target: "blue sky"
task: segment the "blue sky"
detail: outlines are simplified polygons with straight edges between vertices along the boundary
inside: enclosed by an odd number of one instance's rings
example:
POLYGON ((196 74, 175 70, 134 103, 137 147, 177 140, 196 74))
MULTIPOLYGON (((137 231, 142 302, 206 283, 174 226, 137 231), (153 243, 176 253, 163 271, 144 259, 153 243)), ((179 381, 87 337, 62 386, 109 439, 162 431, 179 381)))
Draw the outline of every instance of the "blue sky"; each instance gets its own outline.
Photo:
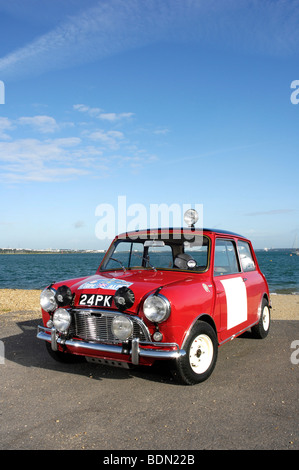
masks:
POLYGON ((299 106, 291 83, 299 79, 299 1, 227 0, 85 0, 0 0, 0 82, 5 87, 0 112, 0 247, 98 249, 105 248, 109 242, 97 239, 95 230, 98 219, 96 208, 101 204, 111 204, 117 213, 119 196, 125 196, 127 205, 140 204, 149 210, 151 204, 203 204, 203 226, 232 230, 250 237, 256 248, 292 246, 295 236, 299 232, 298 161, 299 106))

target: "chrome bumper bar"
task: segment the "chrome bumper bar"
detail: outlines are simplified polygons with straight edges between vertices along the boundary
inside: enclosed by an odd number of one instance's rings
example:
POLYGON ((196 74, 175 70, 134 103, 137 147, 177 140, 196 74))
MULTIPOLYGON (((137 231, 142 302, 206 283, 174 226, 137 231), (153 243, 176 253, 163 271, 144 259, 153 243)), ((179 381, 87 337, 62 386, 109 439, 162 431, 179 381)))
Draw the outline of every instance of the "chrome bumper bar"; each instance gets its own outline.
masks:
MULTIPOLYGON (((55 328, 50 329, 42 326, 38 326, 37 338, 51 343, 52 350, 57 351, 57 344, 59 344, 75 348, 79 351, 83 349, 89 350, 92 356, 92 351, 97 352, 120 354, 128 354, 128 351, 125 352, 123 346, 109 344, 85 342, 83 341, 68 339, 64 340, 58 336, 55 328)), ((132 364, 137 365, 139 364, 139 357, 158 359, 176 359, 185 355, 187 353, 183 350, 180 350, 178 345, 175 343, 145 343, 154 346, 169 348, 173 347, 177 348, 173 350, 155 349, 148 349, 142 348, 138 338, 134 338, 131 343, 131 348, 129 352, 132 364)))

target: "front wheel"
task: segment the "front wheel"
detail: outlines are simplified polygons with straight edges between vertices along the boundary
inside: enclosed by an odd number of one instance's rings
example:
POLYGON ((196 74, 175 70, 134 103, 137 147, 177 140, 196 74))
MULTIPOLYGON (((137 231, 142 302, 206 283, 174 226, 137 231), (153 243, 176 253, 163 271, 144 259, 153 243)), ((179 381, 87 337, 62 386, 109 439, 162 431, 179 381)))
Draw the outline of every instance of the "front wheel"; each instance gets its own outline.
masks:
POLYGON ((176 368, 173 372, 175 379, 186 385, 193 385, 205 381, 212 373, 216 364, 218 352, 218 344, 216 335, 214 329, 208 324, 199 320, 192 329, 190 334, 185 344, 184 349, 186 351, 186 355, 179 358, 176 362, 176 368))
POLYGON ((73 364, 71 363, 85 362, 85 357, 81 356, 74 355, 60 351, 53 351, 49 342, 45 342, 47 351, 52 358, 58 362, 62 363, 73 364))

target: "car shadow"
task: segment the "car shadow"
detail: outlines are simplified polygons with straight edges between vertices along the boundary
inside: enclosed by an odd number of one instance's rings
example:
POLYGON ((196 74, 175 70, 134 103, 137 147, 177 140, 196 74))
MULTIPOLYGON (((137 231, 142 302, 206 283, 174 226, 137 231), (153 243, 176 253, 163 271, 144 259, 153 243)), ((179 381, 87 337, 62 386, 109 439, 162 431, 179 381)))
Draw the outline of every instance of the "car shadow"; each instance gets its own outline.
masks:
POLYGON ((62 373, 75 374, 91 378, 95 380, 116 379, 116 380, 129 379, 136 377, 151 381, 175 384, 167 363, 163 361, 158 361, 152 366, 135 366, 128 368, 117 367, 88 362, 84 357, 78 357, 78 362, 70 363, 66 363, 58 362, 49 355, 44 341, 37 339, 37 328, 41 323, 40 319, 17 322, 15 324, 19 329, 18 333, 0 339, 4 343, 5 359, 5 363, 11 361, 25 367, 33 367, 55 371, 62 373))
MULTIPOLYGON (((80 361, 68 364, 59 362, 55 360, 49 355, 44 341, 37 339, 37 327, 41 323, 41 319, 20 321, 14 322, 14 332, 17 326, 19 332, 0 339, 4 343, 5 357, 5 361, 11 361, 25 367, 34 367, 63 373, 79 375, 97 380, 114 379, 121 380, 138 378, 159 383, 163 383, 171 385, 179 385, 172 376, 171 369, 171 361, 158 361, 152 366, 135 366, 128 369, 95 363, 91 363, 80 357, 80 361)), ((248 340, 252 341, 253 337, 250 331, 247 331, 235 339, 238 340, 234 347, 240 342, 243 346, 237 349, 239 354, 246 344, 248 340)), ((224 346, 226 352, 230 346, 224 346)), ((217 361, 221 360, 221 355, 217 361)))

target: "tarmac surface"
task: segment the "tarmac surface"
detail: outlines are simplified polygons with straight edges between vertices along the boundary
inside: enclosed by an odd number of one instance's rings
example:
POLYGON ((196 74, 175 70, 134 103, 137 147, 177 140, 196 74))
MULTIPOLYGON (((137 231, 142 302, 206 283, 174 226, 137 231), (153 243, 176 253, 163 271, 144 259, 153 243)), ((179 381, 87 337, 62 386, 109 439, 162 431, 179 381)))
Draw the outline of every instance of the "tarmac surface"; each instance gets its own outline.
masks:
POLYGON ((219 350, 216 367, 211 377, 204 383, 194 386, 185 386, 176 384, 166 366, 161 363, 150 368, 141 367, 131 370, 109 367, 85 362, 74 364, 62 364, 55 361, 48 355, 44 342, 36 339, 37 326, 41 320, 32 319, 21 312, 0 314, 0 344, 2 351, 0 366, 0 450, 58 450, 151 451, 186 452, 202 450, 234 450, 238 449, 275 450, 299 449, 299 321, 272 321, 270 332, 265 340, 256 340, 248 333, 222 346, 219 350))

